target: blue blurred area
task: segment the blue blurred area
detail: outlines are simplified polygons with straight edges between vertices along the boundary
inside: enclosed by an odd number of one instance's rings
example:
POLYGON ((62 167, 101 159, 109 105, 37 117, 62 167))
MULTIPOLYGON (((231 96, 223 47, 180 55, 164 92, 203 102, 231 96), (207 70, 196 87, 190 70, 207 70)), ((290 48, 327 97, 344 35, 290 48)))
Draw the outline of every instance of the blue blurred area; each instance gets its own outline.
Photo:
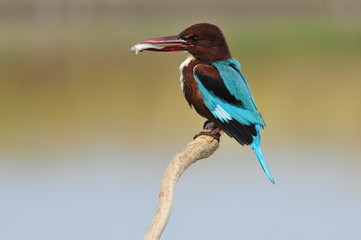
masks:
MULTIPOLYGON (((179 181, 176 191, 176 198, 172 216, 163 237, 165 239, 224 239, 236 238, 259 239, 296 239, 300 238, 315 239, 323 238, 332 239, 358 239, 361 233, 359 228, 361 204, 361 193, 356 189, 361 180, 359 173, 360 163, 345 164, 347 158, 358 158, 356 154, 324 149, 322 153, 317 149, 270 149, 266 147, 267 156, 277 181, 274 187, 266 178, 251 151, 239 150, 231 153, 226 145, 229 141, 223 141, 220 149, 210 158, 199 162, 189 168, 179 181)), ((2 239, 77 239, 81 238, 94 239, 140 239, 153 215, 157 200, 160 177, 168 161, 172 155, 168 152, 161 154, 148 151, 139 154, 109 151, 101 152, 90 151, 86 154, 58 158, 50 155, 48 160, 40 163, 21 161, 1 163, 1 201, 0 221, 2 239)))
POLYGON ((252 151, 223 135, 220 149, 210 158, 193 164, 181 178, 177 186, 174 209, 162 239, 360 239, 361 194, 357 187, 361 184, 360 138, 361 96, 361 47, 360 6, 357 1, 259 1, 195 2, 193 9, 184 3, 131 1, 34 1, 18 1, 3 1, 0 15, 0 240, 37 239, 141 239, 156 208, 160 178, 170 159, 199 131, 204 121, 187 104, 180 91, 178 66, 187 55, 180 53, 142 53, 137 56, 130 52, 130 47, 140 40, 174 34, 195 22, 209 22, 217 24, 224 30, 234 58, 238 59, 253 91, 258 107, 266 121, 262 143, 266 159, 276 180, 276 186, 269 182, 252 151))

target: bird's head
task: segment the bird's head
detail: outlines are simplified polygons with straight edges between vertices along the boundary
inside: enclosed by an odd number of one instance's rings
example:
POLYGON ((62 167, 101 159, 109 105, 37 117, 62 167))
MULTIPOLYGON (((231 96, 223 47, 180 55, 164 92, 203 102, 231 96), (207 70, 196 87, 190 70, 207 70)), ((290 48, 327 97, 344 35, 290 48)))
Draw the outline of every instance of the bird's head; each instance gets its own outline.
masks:
POLYGON ((207 23, 198 23, 200 24, 195 24, 187 28, 178 35, 156 38, 143 41, 133 46, 132 50, 137 53, 144 50, 153 51, 187 51, 197 59, 203 62, 209 62, 225 60, 231 57, 229 49, 222 31, 217 26, 207 23))

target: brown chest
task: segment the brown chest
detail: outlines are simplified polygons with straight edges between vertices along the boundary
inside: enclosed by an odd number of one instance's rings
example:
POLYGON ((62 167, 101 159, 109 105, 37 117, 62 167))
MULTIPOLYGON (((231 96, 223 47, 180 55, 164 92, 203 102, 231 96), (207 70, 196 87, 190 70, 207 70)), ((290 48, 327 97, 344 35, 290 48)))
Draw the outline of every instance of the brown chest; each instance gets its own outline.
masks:
POLYGON ((205 105, 200 92, 199 92, 197 84, 193 74, 193 70, 196 65, 201 63, 199 62, 201 61, 194 59, 191 55, 181 64, 180 68, 181 76, 181 82, 182 88, 184 95, 190 106, 193 106, 197 113, 206 118, 210 120, 211 120, 215 119, 211 113, 205 105))

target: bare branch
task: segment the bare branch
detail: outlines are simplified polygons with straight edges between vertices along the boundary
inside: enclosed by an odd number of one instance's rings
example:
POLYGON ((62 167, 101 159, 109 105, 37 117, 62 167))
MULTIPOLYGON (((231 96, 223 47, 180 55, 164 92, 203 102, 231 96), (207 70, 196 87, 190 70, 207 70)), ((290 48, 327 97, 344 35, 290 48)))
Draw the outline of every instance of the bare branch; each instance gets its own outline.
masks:
MULTIPOLYGON (((148 229, 143 238, 143 240, 158 240, 166 226, 172 210, 174 191, 177 181, 183 172, 193 163, 201 159, 207 158, 211 155, 218 149, 219 143, 213 136, 200 135, 192 141, 182 150, 176 154, 166 169, 161 182, 158 206, 152 221, 148 229)), ((209 122, 205 127, 204 131, 210 132, 214 129, 214 125, 210 126, 209 122)))

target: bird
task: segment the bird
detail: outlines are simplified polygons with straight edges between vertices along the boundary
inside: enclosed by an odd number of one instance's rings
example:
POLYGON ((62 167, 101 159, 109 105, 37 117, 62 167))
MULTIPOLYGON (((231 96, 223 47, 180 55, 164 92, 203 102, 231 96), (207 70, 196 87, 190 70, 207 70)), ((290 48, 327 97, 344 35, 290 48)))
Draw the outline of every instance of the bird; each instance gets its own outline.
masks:
POLYGON ((241 70, 241 65, 236 59, 232 58, 226 39, 219 27, 213 24, 207 23, 197 23, 187 28, 180 33, 175 35, 151 39, 139 42, 130 49, 137 54, 145 50, 163 52, 184 51, 188 52, 188 57, 179 65, 181 86, 184 95, 190 106, 194 108, 197 113, 218 127, 210 133, 201 132, 200 134, 210 134, 216 138, 217 134, 222 131, 242 145, 249 145, 253 150, 269 180, 275 185, 275 181, 267 164, 261 149, 261 131, 266 125, 261 115, 256 106, 252 93, 244 75, 241 70))

